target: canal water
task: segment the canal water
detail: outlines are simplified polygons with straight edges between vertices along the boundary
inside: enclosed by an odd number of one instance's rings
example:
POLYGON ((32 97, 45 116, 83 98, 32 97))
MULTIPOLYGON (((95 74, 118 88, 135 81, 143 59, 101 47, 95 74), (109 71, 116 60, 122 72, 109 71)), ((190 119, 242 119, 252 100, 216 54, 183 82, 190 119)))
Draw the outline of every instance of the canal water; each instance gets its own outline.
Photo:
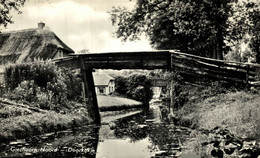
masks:
POLYGON ((182 144, 189 136, 190 130, 187 128, 173 126, 175 125, 164 123, 155 123, 139 114, 111 123, 99 126, 86 126, 75 129, 50 133, 44 135, 32 137, 12 142, 4 146, 1 146, 1 150, 0 157, 25 157, 23 156, 32 157, 73 157, 77 156, 82 157, 113 158, 136 158, 165 157, 177 157, 181 155, 182 148, 182 144))

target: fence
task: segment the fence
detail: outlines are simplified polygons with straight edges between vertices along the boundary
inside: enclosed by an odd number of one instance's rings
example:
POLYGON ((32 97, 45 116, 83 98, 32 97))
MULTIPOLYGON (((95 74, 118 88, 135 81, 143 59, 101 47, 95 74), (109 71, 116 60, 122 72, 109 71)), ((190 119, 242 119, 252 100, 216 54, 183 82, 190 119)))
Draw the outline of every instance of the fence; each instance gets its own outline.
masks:
POLYGON ((176 52, 171 51, 171 65, 172 69, 177 71, 181 73, 185 78, 187 80, 193 81, 197 79, 201 82, 204 82, 208 80, 216 80, 234 84, 240 84, 248 86, 260 86, 260 65, 258 64, 241 63, 237 62, 231 62, 220 60, 206 58, 193 55, 176 52))

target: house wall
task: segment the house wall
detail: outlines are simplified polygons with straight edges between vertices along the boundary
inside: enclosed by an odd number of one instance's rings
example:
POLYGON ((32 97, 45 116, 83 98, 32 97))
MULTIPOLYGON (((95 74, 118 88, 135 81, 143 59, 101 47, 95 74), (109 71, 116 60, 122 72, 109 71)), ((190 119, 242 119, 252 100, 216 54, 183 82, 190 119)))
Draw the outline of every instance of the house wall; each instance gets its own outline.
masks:
POLYGON ((110 80, 110 81, 107 88, 108 94, 115 91, 115 84, 114 80, 110 80))
POLYGON ((68 53, 63 51, 64 50, 58 49, 57 52, 53 58, 54 59, 65 57, 69 56, 68 55, 68 53))
POLYGON ((115 91, 115 85, 114 80, 110 80, 109 84, 108 85, 100 86, 96 85, 95 88, 97 96, 98 95, 103 94, 108 95, 113 92, 115 91), (103 93, 100 93, 100 89, 103 89, 103 93))

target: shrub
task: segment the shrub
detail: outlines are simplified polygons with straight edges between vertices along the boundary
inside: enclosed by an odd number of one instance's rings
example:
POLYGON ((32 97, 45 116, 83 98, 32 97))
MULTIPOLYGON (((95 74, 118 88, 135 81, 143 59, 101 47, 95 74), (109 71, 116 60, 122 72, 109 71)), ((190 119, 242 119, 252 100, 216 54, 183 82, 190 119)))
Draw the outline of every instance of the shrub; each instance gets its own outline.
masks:
POLYGON ((152 88, 151 90, 152 85, 150 80, 144 75, 140 74, 132 74, 128 77, 117 77, 115 80, 115 86, 116 84, 115 91, 118 93, 128 98, 143 102, 143 104, 148 104, 151 99, 152 99, 153 93, 152 88))
POLYGON ((120 94, 122 95, 126 95, 127 90, 126 87, 127 78, 121 76, 117 76, 115 79, 115 91, 120 94))
POLYGON ((27 63, 15 64, 7 66, 5 70, 5 81, 6 87, 10 89, 11 90, 15 89, 22 81, 29 80, 33 80, 37 86, 42 87, 46 87, 48 82, 51 82, 57 80, 57 78, 60 72, 59 72, 58 68, 54 63, 48 62, 40 62, 38 63, 27 63))
POLYGON ((74 71, 62 69, 57 67, 54 63, 48 62, 39 62, 37 63, 24 63, 11 65, 6 68, 5 76, 6 80, 6 88, 10 91, 5 94, 8 98, 19 100, 24 100, 30 102, 35 102, 35 105, 44 109, 53 109, 50 104, 57 106, 60 105, 66 105, 68 99, 75 100, 79 100, 81 96, 81 76, 74 71))
POLYGON ((67 98, 70 100, 78 101, 82 100, 82 94, 81 96, 82 88, 82 84, 80 83, 84 82, 82 80, 82 75, 76 70, 68 70, 62 69, 64 80, 65 85, 66 83, 67 89, 67 98))

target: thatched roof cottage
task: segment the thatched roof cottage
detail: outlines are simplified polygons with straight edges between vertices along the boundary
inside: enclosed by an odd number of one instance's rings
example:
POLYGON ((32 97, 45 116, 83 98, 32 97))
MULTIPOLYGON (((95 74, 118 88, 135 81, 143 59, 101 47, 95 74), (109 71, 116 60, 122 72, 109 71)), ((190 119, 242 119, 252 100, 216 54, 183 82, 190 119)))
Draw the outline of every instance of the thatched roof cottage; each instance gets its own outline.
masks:
POLYGON ((93 76, 94 81, 95 85, 96 94, 98 95, 102 94, 106 94, 107 95, 115 91, 115 84, 114 80, 115 80, 114 78, 107 74, 94 73, 93 76))
POLYGON ((0 33, 0 66, 9 63, 17 63, 29 61, 33 61, 36 59, 45 60, 68 56, 68 54, 75 52, 70 48, 63 42, 59 39, 57 35, 45 26, 45 24, 41 22, 42 23, 38 23, 38 28, 29 29, 17 31, 7 32, 0 33))

